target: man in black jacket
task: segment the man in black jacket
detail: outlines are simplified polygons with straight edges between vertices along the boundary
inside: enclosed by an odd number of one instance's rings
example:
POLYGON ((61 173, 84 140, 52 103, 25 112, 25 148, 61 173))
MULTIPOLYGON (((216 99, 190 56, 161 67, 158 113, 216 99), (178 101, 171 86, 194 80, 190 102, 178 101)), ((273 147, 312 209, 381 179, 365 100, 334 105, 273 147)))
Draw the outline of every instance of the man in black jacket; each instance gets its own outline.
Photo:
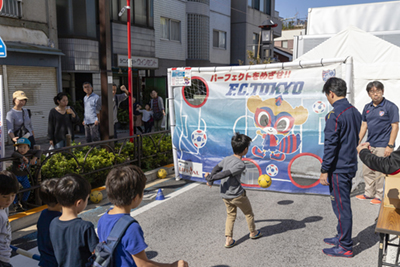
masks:
POLYGON ((400 149, 394 151, 387 157, 379 157, 371 153, 369 149, 370 145, 369 143, 361 143, 357 148, 358 153, 361 160, 365 165, 374 170, 381 172, 385 174, 391 174, 396 172, 400 170, 400 149))

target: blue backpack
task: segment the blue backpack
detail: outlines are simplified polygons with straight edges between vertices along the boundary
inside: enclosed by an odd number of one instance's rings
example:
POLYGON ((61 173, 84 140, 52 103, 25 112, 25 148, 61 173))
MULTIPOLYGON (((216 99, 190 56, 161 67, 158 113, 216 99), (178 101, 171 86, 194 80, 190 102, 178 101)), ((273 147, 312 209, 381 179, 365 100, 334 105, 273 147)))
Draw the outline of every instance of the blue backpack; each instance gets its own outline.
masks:
POLYGON ((120 218, 114 226, 111 231, 108 237, 106 242, 100 242, 96 247, 93 255, 89 259, 89 263, 85 266, 90 267, 113 267, 114 265, 113 254, 117 246, 120 242, 122 237, 125 233, 126 230, 132 223, 137 222, 135 219, 128 215, 125 215, 120 218))

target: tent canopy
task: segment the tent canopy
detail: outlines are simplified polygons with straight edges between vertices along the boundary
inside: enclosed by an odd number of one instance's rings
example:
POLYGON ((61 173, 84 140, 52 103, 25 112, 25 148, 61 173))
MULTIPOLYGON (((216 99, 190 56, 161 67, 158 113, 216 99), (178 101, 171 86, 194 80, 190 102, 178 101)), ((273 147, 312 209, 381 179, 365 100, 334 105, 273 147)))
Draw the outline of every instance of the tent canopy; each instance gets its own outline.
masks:
MULTIPOLYGON (((354 99, 354 104, 361 113, 366 103, 371 101, 366 91, 366 86, 370 81, 379 80, 384 84, 384 96, 389 100, 393 102, 400 108, 400 99, 398 96, 400 92, 400 47, 394 45, 375 36, 353 26, 349 26, 348 28, 338 33, 294 61, 314 60, 324 58, 337 58, 351 56, 353 59, 354 88, 350 99, 354 99)), ((398 135, 396 145, 400 145, 400 140, 398 135)))

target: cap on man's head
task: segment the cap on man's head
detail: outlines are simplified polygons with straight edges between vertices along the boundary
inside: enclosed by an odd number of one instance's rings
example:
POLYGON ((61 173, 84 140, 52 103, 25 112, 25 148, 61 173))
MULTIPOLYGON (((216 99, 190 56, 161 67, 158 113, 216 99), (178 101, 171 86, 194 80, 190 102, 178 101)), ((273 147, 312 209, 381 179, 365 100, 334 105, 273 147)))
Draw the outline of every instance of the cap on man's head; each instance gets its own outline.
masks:
POLYGON ((31 147, 31 141, 30 143, 29 139, 23 137, 16 140, 18 141, 13 145, 16 146, 24 144, 29 145, 27 146, 31 147))
POLYGON ((25 93, 23 92, 25 91, 15 91, 13 94, 13 99, 23 100, 27 100, 29 98, 27 98, 25 93))

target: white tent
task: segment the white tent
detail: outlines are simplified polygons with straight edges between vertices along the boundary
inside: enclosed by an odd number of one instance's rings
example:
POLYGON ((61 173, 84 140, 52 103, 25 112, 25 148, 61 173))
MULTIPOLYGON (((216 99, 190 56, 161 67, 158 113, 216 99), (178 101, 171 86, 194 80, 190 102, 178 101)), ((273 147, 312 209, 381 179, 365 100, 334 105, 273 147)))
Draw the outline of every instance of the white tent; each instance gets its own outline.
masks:
MULTIPOLYGON (((400 108, 400 47, 394 45, 377 37, 359 29, 353 26, 349 26, 348 28, 338 33, 321 44, 295 60, 295 62, 307 60, 313 60, 325 58, 340 58, 350 56, 353 58, 353 90, 349 98, 361 113, 366 103, 371 101, 366 91, 366 86, 370 81, 379 80, 384 84, 384 96, 389 100, 393 102, 400 108)), ((400 133, 396 140, 396 147, 400 146, 400 133)))
MULTIPOLYGON (((300 57, 294 61, 314 60, 324 58, 341 58, 349 56, 353 57, 353 68, 354 80, 353 87, 354 89, 350 98, 361 113, 365 104, 371 101, 366 91, 366 86, 370 81, 379 80, 384 84, 385 89, 384 96, 389 100, 393 102, 400 108, 400 47, 394 45, 375 36, 365 32, 353 26, 349 26, 347 29, 340 32, 300 57)), ((400 145, 400 137, 398 136, 396 142, 396 146, 400 145)))

